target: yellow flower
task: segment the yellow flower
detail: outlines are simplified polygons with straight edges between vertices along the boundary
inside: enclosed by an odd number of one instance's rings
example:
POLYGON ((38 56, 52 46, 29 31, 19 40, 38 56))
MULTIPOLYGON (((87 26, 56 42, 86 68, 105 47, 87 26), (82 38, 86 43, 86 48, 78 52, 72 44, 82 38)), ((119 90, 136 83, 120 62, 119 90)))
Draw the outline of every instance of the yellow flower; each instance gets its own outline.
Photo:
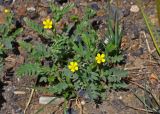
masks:
POLYGON ((105 61, 105 54, 99 54, 99 52, 95 58, 98 64, 104 63, 105 61))
POLYGON ((52 27, 52 20, 48 19, 47 19, 43 21, 44 28, 47 29, 51 29, 52 27))
POLYGON ((68 68, 72 71, 70 72, 74 72, 78 70, 78 63, 76 62, 70 62, 68 66, 68 68))
POLYGON ((9 13, 10 12, 9 9, 4 9, 4 13, 9 13))

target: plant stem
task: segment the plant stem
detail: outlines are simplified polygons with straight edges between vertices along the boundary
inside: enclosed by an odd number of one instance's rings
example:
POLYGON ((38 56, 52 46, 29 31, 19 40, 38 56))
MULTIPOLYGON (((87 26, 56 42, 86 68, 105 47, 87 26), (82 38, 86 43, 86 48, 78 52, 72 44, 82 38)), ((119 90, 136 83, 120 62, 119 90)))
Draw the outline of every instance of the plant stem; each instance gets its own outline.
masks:
POLYGON ((160 0, 156 0, 156 4, 157 14, 159 25, 160 27, 160 0))

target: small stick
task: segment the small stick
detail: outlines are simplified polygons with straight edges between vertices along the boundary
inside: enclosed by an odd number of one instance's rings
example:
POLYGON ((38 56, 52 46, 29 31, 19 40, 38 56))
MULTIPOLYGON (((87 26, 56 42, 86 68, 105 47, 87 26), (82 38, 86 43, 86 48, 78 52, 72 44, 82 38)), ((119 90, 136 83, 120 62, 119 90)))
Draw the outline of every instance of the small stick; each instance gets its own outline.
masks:
POLYGON ((136 70, 141 69, 145 69, 147 67, 132 67, 130 68, 124 68, 124 70, 136 70))
POLYGON ((147 39, 146 35, 144 31, 142 31, 143 34, 146 41, 147 46, 148 50, 148 51, 151 55, 151 50, 147 39))
POLYGON ((148 110, 139 108, 137 108, 130 106, 125 106, 131 108, 135 110, 140 110, 141 111, 153 113, 153 111, 152 110, 148 110))
POLYGON ((14 91, 14 94, 18 95, 22 95, 26 94, 25 91, 14 91))
POLYGON ((147 89, 141 85, 133 81, 130 81, 130 83, 134 84, 140 88, 144 90, 151 95, 153 99, 157 105, 158 106, 160 107, 160 105, 157 100, 156 97, 151 93, 153 92, 151 92, 147 89))
POLYGON ((28 101, 24 110, 24 114, 26 114, 26 112, 27 108, 28 108, 33 96, 33 94, 35 90, 35 89, 32 88, 30 96, 28 101))
POLYGON ((77 97, 76 99, 76 104, 80 110, 80 114, 83 114, 83 108, 79 99, 77 97))

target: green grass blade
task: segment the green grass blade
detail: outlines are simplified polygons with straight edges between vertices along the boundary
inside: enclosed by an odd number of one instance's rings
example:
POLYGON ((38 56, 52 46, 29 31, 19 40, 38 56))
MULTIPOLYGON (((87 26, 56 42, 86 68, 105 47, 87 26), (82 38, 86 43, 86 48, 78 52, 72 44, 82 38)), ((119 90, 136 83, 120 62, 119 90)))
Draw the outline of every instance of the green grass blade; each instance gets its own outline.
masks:
POLYGON ((159 25, 160 27, 160 0, 156 0, 156 4, 157 14, 159 25))
POLYGON ((156 41, 155 35, 154 34, 153 29, 150 24, 146 15, 144 12, 143 8, 142 8, 140 3, 139 2, 139 6, 142 14, 145 22, 150 34, 155 47, 159 55, 160 55, 160 49, 156 41))

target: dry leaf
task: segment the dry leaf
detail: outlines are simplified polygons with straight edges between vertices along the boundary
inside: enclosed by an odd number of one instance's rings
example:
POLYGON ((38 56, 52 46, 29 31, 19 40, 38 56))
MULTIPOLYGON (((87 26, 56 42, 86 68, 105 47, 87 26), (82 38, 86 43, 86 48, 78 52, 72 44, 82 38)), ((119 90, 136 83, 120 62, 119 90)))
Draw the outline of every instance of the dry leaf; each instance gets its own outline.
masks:
POLYGON ((153 73, 152 73, 149 78, 149 82, 150 80, 151 84, 154 84, 158 82, 158 80, 159 80, 157 75, 153 73))

